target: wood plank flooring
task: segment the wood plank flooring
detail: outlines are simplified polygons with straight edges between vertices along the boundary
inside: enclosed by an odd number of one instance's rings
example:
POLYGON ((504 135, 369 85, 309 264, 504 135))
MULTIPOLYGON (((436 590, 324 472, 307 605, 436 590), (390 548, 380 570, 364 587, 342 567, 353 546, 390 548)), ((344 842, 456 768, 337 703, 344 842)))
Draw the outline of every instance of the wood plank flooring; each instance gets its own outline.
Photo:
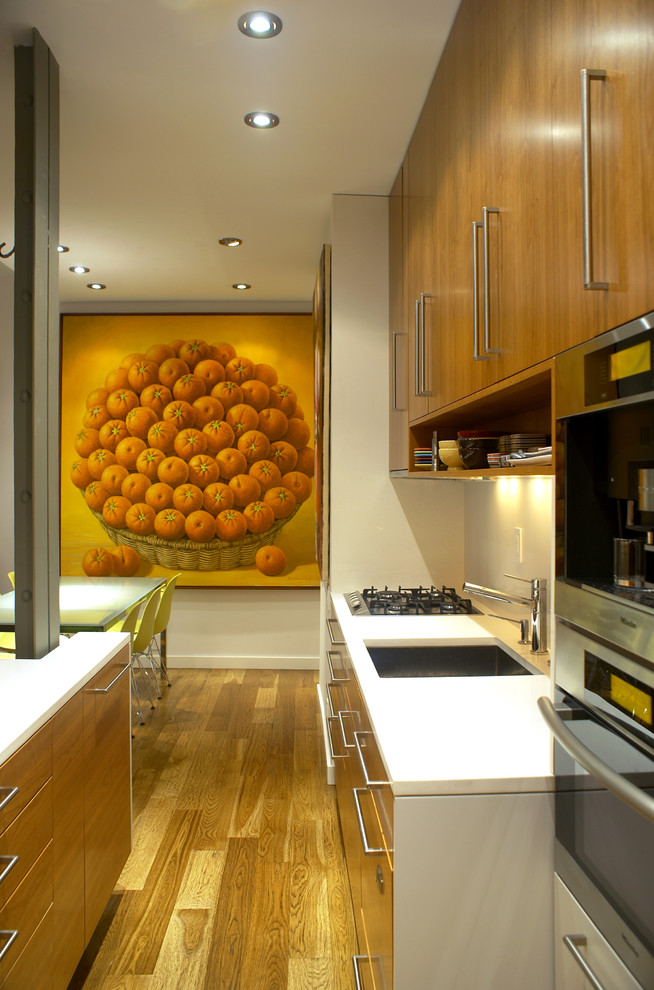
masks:
POLYGON ((146 709, 145 726, 135 725, 133 747, 134 828, 133 849, 105 914, 68 990, 333 990, 354 990, 351 956, 356 952, 354 925, 333 786, 327 784, 314 671, 192 670, 171 670, 173 684, 153 711, 146 709))

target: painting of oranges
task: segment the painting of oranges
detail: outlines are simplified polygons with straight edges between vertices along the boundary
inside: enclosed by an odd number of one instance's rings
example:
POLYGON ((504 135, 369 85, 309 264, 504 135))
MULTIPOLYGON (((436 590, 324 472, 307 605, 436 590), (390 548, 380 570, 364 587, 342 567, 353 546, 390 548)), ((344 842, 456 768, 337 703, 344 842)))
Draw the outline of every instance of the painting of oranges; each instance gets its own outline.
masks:
MULTIPOLYGON (((283 352, 271 351, 270 340, 242 339, 221 334, 220 317, 213 317, 211 332, 201 337, 203 318, 179 317, 188 333, 154 337, 153 331, 125 339, 122 352, 119 340, 103 362, 93 360, 82 396, 79 386, 74 429, 65 437, 62 416, 62 462, 66 444, 71 455, 65 471, 62 463, 62 489, 76 490, 77 503, 104 530, 106 551, 122 547, 133 571, 137 553, 143 574, 169 570, 192 572, 190 583, 282 583, 299 559, 302 585, 319 583, 314 549, 307 555, 307 522, 315 526, 312 384, 289 377, 283 352), (293 552, 293 524, 306 505, 302 558, 293 552)), ((80 555, 85 573, 110 567, 95 535, 80 555)), ((113 573, 129 569, 121 556, 113 573)))

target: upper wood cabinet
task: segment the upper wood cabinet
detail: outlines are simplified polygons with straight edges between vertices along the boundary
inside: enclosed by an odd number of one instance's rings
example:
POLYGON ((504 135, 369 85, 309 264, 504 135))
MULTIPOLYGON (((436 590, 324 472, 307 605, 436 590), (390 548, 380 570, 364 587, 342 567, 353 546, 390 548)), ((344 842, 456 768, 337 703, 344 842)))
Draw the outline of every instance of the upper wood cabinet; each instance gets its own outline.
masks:
POLYGON ((389 471, 406 470, 408 466, 408 344, 407 316, 405 298, 406 275, 405 270, 405 236, 406 200, 403 196, 404 165, 398 174, 389 198, 389 363, 390 367, 389 386, 389 471))

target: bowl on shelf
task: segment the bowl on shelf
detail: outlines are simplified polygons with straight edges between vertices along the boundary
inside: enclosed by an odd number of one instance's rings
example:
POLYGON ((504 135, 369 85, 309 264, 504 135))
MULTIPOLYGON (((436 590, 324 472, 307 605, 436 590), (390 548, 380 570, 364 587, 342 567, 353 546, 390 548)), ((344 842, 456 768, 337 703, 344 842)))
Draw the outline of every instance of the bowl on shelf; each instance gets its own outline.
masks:
POLYGON ((438 451, 439 459, 450 469, 464 469, 465 467, 460 455, 457 442, 453 441, 447 446, 443 446, 443 442, 439 442, 438 451))
POLYGON ((459 453, 462 462, 467 469, 483 469, 489 466, 487 454, 496 453, 498 449, 499 434, 494 435, 487 432, 474 435, 459 435, 458 442, 459 453))

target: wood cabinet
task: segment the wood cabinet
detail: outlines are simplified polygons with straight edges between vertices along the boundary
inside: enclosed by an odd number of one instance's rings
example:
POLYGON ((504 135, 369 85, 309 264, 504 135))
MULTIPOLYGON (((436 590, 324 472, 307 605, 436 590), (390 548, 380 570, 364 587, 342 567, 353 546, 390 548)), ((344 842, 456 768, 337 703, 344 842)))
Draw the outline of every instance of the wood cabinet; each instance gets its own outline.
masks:
POLYGON ((389 364, 390 369, 389 386, 389 471, 406 470, 408 466, 408 389, 409 385, 408 362, 408 336, 405 294, 405 240, 406 200, 403 196, 404 166, 401 167, 389 198, 389 364))

